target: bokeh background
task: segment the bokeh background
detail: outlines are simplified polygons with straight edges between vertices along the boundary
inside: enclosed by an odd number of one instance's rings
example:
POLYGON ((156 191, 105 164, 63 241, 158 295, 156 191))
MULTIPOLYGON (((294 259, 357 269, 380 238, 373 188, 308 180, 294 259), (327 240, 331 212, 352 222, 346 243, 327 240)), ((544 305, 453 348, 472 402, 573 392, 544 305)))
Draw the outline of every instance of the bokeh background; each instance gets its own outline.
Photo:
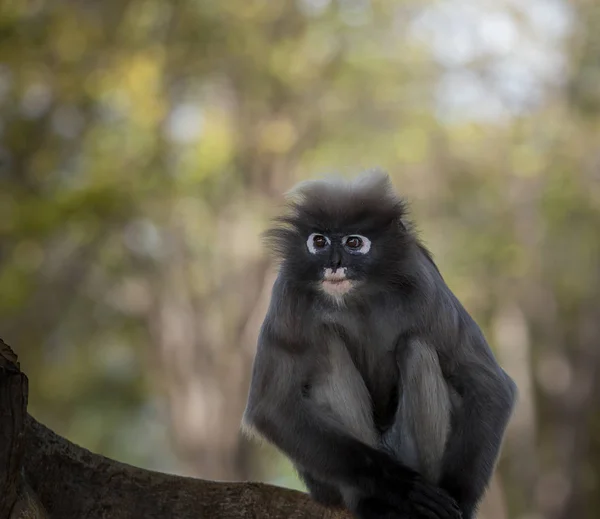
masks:
POLYGON ((597 0, 291 0, 280 2, 265 0, 3 0, 0 4, 0 336, 14 347, 30 380, 30 412, 59 433, 91 450, 147 468, 214 479, 256 479, 302 489, 288 463, 271 449, 246 442, 239 432, 258 329, 266 309, 274 272, 258 237, 282 203, 282 194, 299 180, 332 172, 351 175, 375 165, 389 170, 395 185, 409 200, 422 234, 451 287, 482 326, 499 359, 520 386, 520 399, 507 435, 499 467, 481 512, 482 519, 590 519, 600 515, 600 8, 597 0))

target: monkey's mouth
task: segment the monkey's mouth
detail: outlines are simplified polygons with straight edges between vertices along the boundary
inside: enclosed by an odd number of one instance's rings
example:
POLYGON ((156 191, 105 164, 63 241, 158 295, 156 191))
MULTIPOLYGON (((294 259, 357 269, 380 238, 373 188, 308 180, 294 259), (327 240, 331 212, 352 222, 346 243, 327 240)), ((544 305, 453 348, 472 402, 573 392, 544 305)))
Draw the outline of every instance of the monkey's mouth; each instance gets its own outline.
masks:
POLYGON ((353 283, 346 275, 346 269, 341 269, 334 272, 330 269, 326 269, 322 282, 322 287, 325 292, 331 295, 338 296, 345 294, 352 288, 353 283))

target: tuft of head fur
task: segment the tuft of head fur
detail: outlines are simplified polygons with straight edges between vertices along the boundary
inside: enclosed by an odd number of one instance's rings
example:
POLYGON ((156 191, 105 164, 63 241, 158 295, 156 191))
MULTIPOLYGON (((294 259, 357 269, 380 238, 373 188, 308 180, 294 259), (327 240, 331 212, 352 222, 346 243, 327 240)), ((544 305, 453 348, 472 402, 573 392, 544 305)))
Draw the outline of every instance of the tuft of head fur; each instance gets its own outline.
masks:
POLYGON ((408 211, 407 203, 395 193, 388 174, 380 170, 368 170, 351 180, 335 177, 300 182, 287 193, 287 213, 275 219, 275 225, 263 234, 270 249, 279 259, 283 259, 290 250, 290 244, 306 234, 309 229, 318 229, 324 233, 339 228, 354 228, 357 233, 372 229, 381 229, 396 223, 404 227, 408 211))
POLYGON ((288 192, 289 205, 296 217, 311 220, 318 224, 326 223, 332 227, 346 225, 354 221, 358 222, 368 218, 374 218, 381 222, 390 222, 395 219, 400 220, 406 213, 406 202, 395 194, 388 174, 380 170, 371 170, 361 174, 352 180, 336 177, 301 182, 288 192))

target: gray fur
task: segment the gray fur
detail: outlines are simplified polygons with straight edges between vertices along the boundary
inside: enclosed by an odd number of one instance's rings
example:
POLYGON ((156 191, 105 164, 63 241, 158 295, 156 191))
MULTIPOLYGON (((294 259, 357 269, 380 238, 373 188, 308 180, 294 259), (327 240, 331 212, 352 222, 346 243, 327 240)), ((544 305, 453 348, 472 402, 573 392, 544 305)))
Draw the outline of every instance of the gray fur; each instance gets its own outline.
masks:
POLYGON ((394 424, 389 432, 383 439, 383 444, 392 449, 400 460, 422 473, 431 481, 437 483, 441 474, 442 461, 448 435, 450 431, 451 405, 448 386, 443 376, 435 349, 420 340, 415 340, 410 343, 402 361, 401 372, 403 391, 394 424), (388 445, 388 438, 392 439, 388 445))
POLYGON ((516 386, 497 363, 481 331, 445 283, 431 257, 407 223, 406 203, 396 196, 386 174, 372 173, 355 182, 311 181, 294 190, 289 213, 278 219, 278 225, 267 233, 268 242, 282 263, 273 289, 271 303, 260 333, 244 423, 276 446, 293 461, 315 499, 331 506, 348 506, 360 519, 406 516, 431 519, 458 519, 458 506, 464 519, 471 519, 491 477, 516 396, 516 386), (332 298, 319 289, 324 270, 344 267, 354 287, 340 298, 332 298), (360 257, 345 249, 340 237, 356 233, 370 238, 372 250, 360 257), (331 237, 331 245, 317 254, 308 253, 305 240, 314 231, 331 237))
POLYGON ((371 397, 360 374, 353 365, 351 358, 345 345, 335 337, 322 347, 328 348, 328 356, 329 368, 324 375, 317 380, 313 387, 313 401, 339 420, 341 427, 352 436, 370 446, 376 446, 379 440, 374 424, 371 410, 372 406, 371 397))

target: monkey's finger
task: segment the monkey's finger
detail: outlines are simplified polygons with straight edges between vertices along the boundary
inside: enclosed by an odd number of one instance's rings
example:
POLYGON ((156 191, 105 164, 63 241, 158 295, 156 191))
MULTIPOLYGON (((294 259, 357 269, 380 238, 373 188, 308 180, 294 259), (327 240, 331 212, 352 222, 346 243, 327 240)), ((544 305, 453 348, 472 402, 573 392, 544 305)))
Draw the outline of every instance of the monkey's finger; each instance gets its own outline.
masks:
POLYGON ((452 507, 455 502, 451 497, 444 493, 440 492, 437 488, 427 484, 422 485, 416 485, 410 494, 410 501, 420 502, 425 504, 430 502, 438 504, 440 506, 452 507))
POLYGON ((430 485, 420 485, 419 491, 414 493, 411 497, 411 502, 422 507, 430 509, 441 519, 459 519, 462 514, 455 500, 450 497, 447 493, 430 485))
POLYGON ((413 491, 427 497, 428 499, 450 506, 452 505, 454 508, 458 509, 458 505, 455 500, 444 490, 437 486, 432 484, 425 480, 420 480, 415 482, 415 485, 413 491))
POLYGON ((415 500, 415 506, 428 509, 434 514, 434 517, 441 519, 460 519, 462 516, 460 509, 454 501, 444 496, 438 496, 438 499, 429 499, 425 501, 417 502, 415 500))
POLYGON ((445 515, 441 515, 434 510, 424 506, 422 506, 416 503, 413 503, 413 508, 416 513, 414 515, 415 519, 446 519, 445 515))
POLYGON ((430 502, 425 505, 417 503, 413 503, 414 508, 423 518, 432 519, 462 519, 462 514, 459 508, 440 507, 436 503, 430 502))
POLYGON ((455 503, 446 499, 442 500, 437 500, 431 499, 424 502, 415 502, 415 506, 423 507, 428 509, 434 513, 436 518, 443 519, 460 519, 462 515, 461 511, 455 503))
POLYGON ((398 519, 410 518, 411 519, 454 519, 453 515, 446 515, 444 512, 444 507, 432 502, 431 498, 418 494, 412 494, 408 496, 403 496, 396 493, 389 493, 381 498, 386 502, 388 507, 391 506, 395 509, 395 517, 398 519))

